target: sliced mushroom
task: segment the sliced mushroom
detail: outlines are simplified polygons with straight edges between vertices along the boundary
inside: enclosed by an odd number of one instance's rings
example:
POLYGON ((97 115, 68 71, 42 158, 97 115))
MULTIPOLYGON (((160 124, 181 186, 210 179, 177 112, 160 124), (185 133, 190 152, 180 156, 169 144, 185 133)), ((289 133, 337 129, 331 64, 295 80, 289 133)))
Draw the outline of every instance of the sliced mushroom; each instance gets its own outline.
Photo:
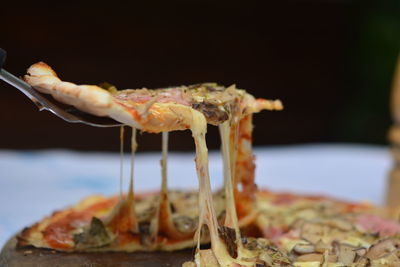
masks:
POLYGON ((349 222, 341 218, 332 218, 325 221, 326 225, 337 228, 338 229, 345 231, 349 231, 353 229, 353 225, 349 222))
POLYGON ((105 246, 111 243, 112 239, 111 234, 108 232, 103 223, 99 218, 93 217, 91 223, 89 227, 83 230, 83 232, 74 235, 73 238, 75 243, 75 247, 78 249, 96 248, 100 247, 105 246))
POLYGON ((236 258, 238 254, 237 253, 236 234, 234 229, 224 226, 220 226, 218 229, 218 233, 221 238, 222 239, 223 239, 227 247, 228 251, 231 256, 231 257, 236 258))
POLYGON ((267 240, 264 238, 243 237, 242 238, 242 243, 245 249, 253 251, 256 250, 268 250, 271 245, 271 243, 267 240))
POLYGON ((340 251, 340 243, 338 241, 334 241, 330 244, 332 245, 332 249, 331 251, 334 255, 338 255, 340 251))
POLYGON ((315 248, 313 244, 303 244, 299 243, 301 244, 296 244, 293 249, 293 251, 299 254, 306 254, 315 252, 315 248))
POLYGON ((354 250, 355 248, 351 246, 344 244, 340 244, 339 246, 338 261, 346 265, 347 266, 353 263, 356 257, 356 253, 354 250))
POLYGON ((141 244, 148 246, 150 246, 152 243, 151 226, 151 222, 143 221, 144 222, 139 222, 138 226, 140 235, 140 238, 141 244))
POLYGON ((397 249, 396 248, 393 243, 392 240, 388 239, 386 239, 381 241, 376 244, 372 245, 368 251, 365 256, 372 260, 374 260, 382 257, 387 254, 388 254, 393 251, 397 249))
POLYGON ((395 267, 400 266, 400 260, 397 254, 398 254, 398 251, 392 251, 392 252, 387 254, 380 258, 379 259, 371 260, 371 266, 374 267, 380 267, 384 266, 395 267))
MULTIPOLYGON (((296 261, 299 262, 313 262, 311 261, 317 262, 315 261, 323 262, 324 258, 324 256, 323 254, 315 253, 311 253, 309 254, 305 254, 298 257, 297 257, 296 261)), ((335 255, 328 255, 328 262, 334 263, 332 262, 337 262, 337 256, 335 255)))
POLYGON ((367 253, 367 249, 363 247, 359 248, 358 248, 354 250, 356 254, 358 257, 362 257, 367 253))

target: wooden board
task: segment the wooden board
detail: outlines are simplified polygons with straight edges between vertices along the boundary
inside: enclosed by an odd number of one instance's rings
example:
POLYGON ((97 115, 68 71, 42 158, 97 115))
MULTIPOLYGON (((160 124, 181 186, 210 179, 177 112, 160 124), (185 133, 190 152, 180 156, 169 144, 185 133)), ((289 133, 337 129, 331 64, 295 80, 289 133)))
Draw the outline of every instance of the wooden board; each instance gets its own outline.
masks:
POLYGON ((194 251, 193 249, 171 252, 137 252, 131 253, 115 252, 97 253, 99 252, 83 253, 72 253, 58 252, 47 249, 40 249, 31 247, 23 248, 16 248, 16 238, 14 237, 6 243, 0 254, 0 267, 64 267, 68 266, 87 267, 103 267, 107 266, 114 267, 123 267, 127 266, 140 267, 181 267, 182 263, 193 259, 194 251))

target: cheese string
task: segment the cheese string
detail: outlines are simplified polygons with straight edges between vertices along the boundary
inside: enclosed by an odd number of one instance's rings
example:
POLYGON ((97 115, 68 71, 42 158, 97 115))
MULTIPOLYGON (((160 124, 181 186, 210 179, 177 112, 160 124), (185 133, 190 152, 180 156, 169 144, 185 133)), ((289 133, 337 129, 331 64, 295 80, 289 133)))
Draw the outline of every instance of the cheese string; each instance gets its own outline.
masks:
MULTIPOLYGON (((201 236, 201 230, 204 223, 208 226, 211 242, 211 248, 220 266, 233 266, 240 263, 240 266, 254 266, 254 262, 248 262, 241 260, 243 250, 240 238, 235 241, 238 247, 238 258, 234 259, 230 255, 225 244, 219 236, 218 229, 218 223, 213 202, 208 165, 208 151, 205 138, 207 130, 207 123, 203 114, 192 111, 194 123, 190 126, 195 143, 196 151, 196 167, 199 184, 199 222, 198 229, 195 236, 197 240, 197 248, 195 256, 196 266, 201 266, 200 246, 201 236)), ((228 143, 230 127, 229 122, 222 127, 222 137, 224 145, 224 161, 226 178, 227 192, 227 199, 230 195, 230 200, 226 204, 232 208, 226 211, 231 214, 232 219, 235 230, 236 237, 240 236, 234 202, 232 180, 230 168, 231 162, 229 158, 229 152, 230 144, 228 143)))
POLYGON ((135 207, 134 185, 134 164, 135 156, 138 145, 136 140, 136 136, 137 132, 136 128, 132 127, 131 146, 131 163, 130 161, 131 166, 130 175, 130 179, 129 190, 127 198, 128 204, 130 203, 131 206, 130 211, 131 213, 133 226, 132 227, 132 231, 137 232, 138 230, 138 224, 136 216, 135 207))
POLYGON ((162 132, 162 157, 161 161, 162 173, 162 183, 161 185, 162 191, 167 191, 167 165, 168 147, 168 139, 169 135, 168 132, 162 132))
POLYGON ((124 128, 123 124, 120 128, 120 197, 122 200, 123 196, 123 173, 124 149, 124 128))
POLYGON ((211 242, 211 248, 220 265, 223 266, 233 266, 235 260, 231 258, 223 241, 220 239, 218 231, 218 224, 213 201, 208 165, 208 151, 205 138, 207 130, 207 123, 203 114, 196 111, 192 111, 193 123, 191 126, 192 135, 195 142, 196 152, 196 169, 199 182, 199 222, 197 231, 195 237, 197 240, 197 248, 195 256, 197 266, 201 266, 200 252, 201 230, 204 223, 208 226, 211 242))
POLYGON ((225 122, 219 125, 219 129, 221 140, 221 150, 223 158, 223 168, 225 193, 226 201, 225 199, 226 212, 226 216, 224 224, 225 226, 233 228, 235 230, 236 238, 236 242, 239 248, 242 244, 240 241, 241 240, 240 233, 237 216, 233 191, 232 161, 231 159, 234 153, 231 149, 232 148, 230 140, 231 132, 231 126, 229 125, 229 121, 225 121, 225 122))
POLYGON ((168 145, 168 140, 169 136, 168 132, 162 132, 162 157, 160 161, 161 169, 161 174, 162 178, 161 183, 161 188, 156 213, 155 223, 152 230, 154 243, 157 239, 156 238, 158 233, 160 230, 160 221, 161 213, 165 212, 169 215, 169 211, 163 210, 161 209, 166 209, 165 208, 169 209, 169 204, 166 208, 165 205, 164 201, 165 201, 169 202, 167 184, 167 167, 168 145))
POLYGON ((230 156, 231 172, 231 176, 233 183, 233 190, 237 190, 236 187, 237 183, 236 172, 236 162, 238 153, 239 133, 239 123, 236 122, 231 124, 230 129, 230 139, 229 148, 230 156))
POLYGON ((138 145, 137 146, 136 135, 137 131, 136 128, 132 127, 131 146, 131 160, 130 165, 131 163, 130 175, 129 194, 132 194, 133 196, 134 188, 134 165, 135 155, 138 145))

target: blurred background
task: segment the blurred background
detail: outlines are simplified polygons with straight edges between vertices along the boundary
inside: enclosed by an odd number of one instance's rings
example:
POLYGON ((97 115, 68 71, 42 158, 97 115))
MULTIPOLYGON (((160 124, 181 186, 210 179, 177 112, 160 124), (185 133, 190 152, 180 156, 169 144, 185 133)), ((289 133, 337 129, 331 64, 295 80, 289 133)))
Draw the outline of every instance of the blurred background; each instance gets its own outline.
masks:
MULTIPOLYGON (((100 3, 58 3, 34 2, 30 4, 2 3, 0 46, 8 51, 8 59, 4 68, 16 75, 23 75, 28 66, 38 61, 44 61, 53 67, 64 80, 84 84, 98 84, 106 81, 120 88, 153 88, 210 81, 228 85, 235 84, 258 97, 282 99, 286 109, 281 112, 267 112, 255 115, 255 145, 293 144, 321 142, 344 142, 378 144, 386 144, 386 133, 391 121, 388 103, 392 76, 400 45, 400 0, 370 1, 306 1, 295 1, 143 1, 122 5, 116 3, 111 6, 100 3)), ((46 112, 38 112, 36 107, 17 90, 0 82, 0 114, 1 128, 0 149, 31 149, 62 148, 99 151, 117 151, 119 146, 119 129, 101 129, 69 124, 46 112)), ((177 150, 193 150, 190 132, 177 132, 172 134, 171 148, 177 150)), ((139 138, 140 150, 159 150, 161 136, 143 133, 139 138)), ((208 136, 209 148, 216 148, 220 145, 216 129, 211 126, 208 136)))
MULTIPOLYGON (((109 3, 81 1, 32 1, 28 4, 17 1, 3 1, 1 5, 0 46, 9 52, 5 69, 21 77, 30 65, 38 61, 44 61, 53 67, 64 80, 82 84, 97 84, 108 82, 120 88, 154 88, 211 81, 228 86, 234 84, 258 97, 281 99, 286 107, 283 112, 264 112, 255 116, 254 144, 269 146, 256 148, 257 164, 256 175, 259 188, 315 194, 324 194, 355 201, 368 200, 378 204, 384 204, 387 175, 393 163, 387 145, 386 136, 391 123, 389 104, 391 82, 400 46, 400 0, 325 0, 233 1, 181 0, 157 1, 147 0, 122 4, 115 0, 109 3)), ((98 193, 109 195, 118 192, 120 159, 118 153, 98 153, 98 151, 115 152, 119 150, 119 130, 97 128, 67 123, 45 111, 39 112, 34 104, 16 89, 0 81, 0 203, 7 203, 0 206, 0 246, 14 233, 55 210, 71 204, 88 195, 98 193), (57 148, 79 150, 44 150, 57 148)), ((173 153, 169 158, 170 188, 198 188, 192 153, 173 153)), ((158 190, 160 181, 159 153, 143 153, 135 162, 135 191, 158 190)), ((172 132, 170 146, 174 151, 188 151, 194 148, 190 132, 172 132)), ((210 153, 210 173, 213 190, 222 184, 222 165, 219 153, 214 151, 210 153)), ((161 135, 143 133, 138 137, 139 151, 160 151, 161 135)), ((209 127, 208 144, 211 149, 217 149, 221 143, 215 127, 209 127)), ((129 154, 125 156, 124 190, 129 182, 129 154)))

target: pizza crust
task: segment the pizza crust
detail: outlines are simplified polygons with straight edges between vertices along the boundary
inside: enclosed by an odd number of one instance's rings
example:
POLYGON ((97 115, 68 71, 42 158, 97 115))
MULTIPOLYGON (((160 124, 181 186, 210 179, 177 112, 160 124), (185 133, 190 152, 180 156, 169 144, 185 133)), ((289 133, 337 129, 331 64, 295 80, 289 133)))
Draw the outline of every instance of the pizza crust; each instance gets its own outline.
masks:
MULTIPOLYGON (((160 99, 161 102, 157 102, 157 98, 144 102, 136 102, 128 97, 124 99, 118 97, 118 94, 133 94, 144 89, 132 90, 131 89, 119 91, 117 95, 113 95, 108 91, 98 86, 92 85, 79 85, 61 80, 50 66, 43 62, 39 62, 31 66, 27 71, 27 75, 24 76, 24 80, 39 91, 46 94, 50 94, 58 101, 74 106, 79 109, 97 116, 108 116, 124 124, 149 132, 157 133, 167 131, 183 130, 188 129, 193 125, 193 114, 199 112, 192 108, 191 104, 173 95, 160 99)), ((283 108, 282 103, 278 100, 255 99, 250 95, 243 92, 232 87, 232 89, 226 89, 243 95, 243 106, 244 114, 258 112, 264 109, 271 110, 280 110, 283 108)), ((195 95, 196 101, 202 101, 203 97, 195 95)), ((213 103, 217 103, 219 99, 212 99, 213 103)), ((204 110, 205 114, 209 114, 210 111, 204 110)))
MULTIPOLYGON (((241 240, 243 244, 242 255, 254 259, 260 264, 271 263, 283 266, 320 266, 324 261, 329 262, 329 266, 349 266, 354 263, 358 266, 367 266, 367 262, 374 264, 383 263, 375 266, 396 266, 399 261, 397 254, 397 247, 400 243, 399 235, 400 231, 399 223, 393 220, 398 215, 397 211, 382 209, 367 203, 352 203, 325 197, 308 196, 261 191, 257 195, 257 206, 260 211, 256 219, 248 224, 244 228, 259 227, 259 232, 253 231, 251 236, 244 236, 241 240), (380 235, 374 231, 386 230, 380 235), (324 255, 324 251, 329 251, 328 257, 324 255), (324 229, 323 233, 318 229, 324 229)), ((36 247, 51 248, 43 239, 42 231, 48 224, 74 210, 81 211, 108 199, 114 202, 117 197, 106 198, 101 196, 93 196, 82 201, 70 208, 55 213, 29 228, 23 230, 18 237, 18 246, 32 245, 36 247)), ((157 246, 147 247, 137 242, 131 242, 121 246, 108 246, 82 250, 87 252, 98 251, 152 251, 156 250, 171 251, 194 247, 196 243, 193 238, 171 242, 166 239, 160 241, 157 246)), ((179 203, 178 210, 183 207, 184 195, 193 193, 178 192, 172 194, 172 203, 179 203)), ((61 250, 68 252, 78 251, 75 248, 61 250)), ((216 260, 213 253, 209 250, 209 256, 216 260)), ((200 252, 200 258, 206 251, 200 252)))

